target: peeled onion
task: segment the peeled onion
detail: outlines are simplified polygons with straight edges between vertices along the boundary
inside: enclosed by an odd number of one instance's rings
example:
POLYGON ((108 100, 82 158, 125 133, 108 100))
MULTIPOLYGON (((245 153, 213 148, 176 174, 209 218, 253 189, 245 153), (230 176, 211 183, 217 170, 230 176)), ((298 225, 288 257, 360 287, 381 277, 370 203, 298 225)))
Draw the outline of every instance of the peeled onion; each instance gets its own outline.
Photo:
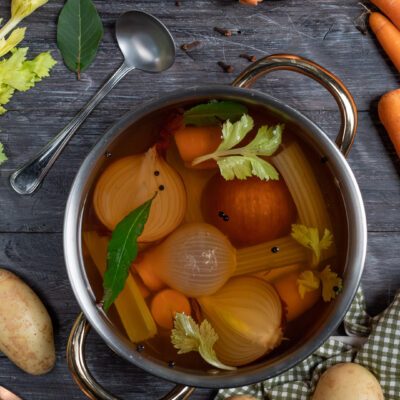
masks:
POLYGON ((205 296, 213 293, 223 286, 232 275, 236 267, 236 252, 228 240, 217 228, 205 223, 193 223, 182 225, 162 243, 145 254, 146 262, 161 279, 172 288, 177 290, 190 297, 205 296))
POLYGON ((268 283, 257 277, 246 276, 232 278, 217 292, 210 296, 198 297, 198 301, 204 316, 212 325, 219 337, 214 346, 217 355, 222 363, 232 366, 241 366, 256 360, 269 352, 279 345, 283 337, 282 322, 282 303, 275 289, 268 283))
POLYGON ((120 221, 135 209, 153 196, 157 190, 158 194, 152 202, 150 213, 142 234, 138 239, 139 242, 151 242, 163 238, 175 229, 182 222, 186 209, 186 192, 181 178, 177 172, 159 155, 154 145, 147 152, 122 158, 113 163, 103 172, 98 181, 94 192, 93 201, 95 211, 99 219, 111 232, 120 221))

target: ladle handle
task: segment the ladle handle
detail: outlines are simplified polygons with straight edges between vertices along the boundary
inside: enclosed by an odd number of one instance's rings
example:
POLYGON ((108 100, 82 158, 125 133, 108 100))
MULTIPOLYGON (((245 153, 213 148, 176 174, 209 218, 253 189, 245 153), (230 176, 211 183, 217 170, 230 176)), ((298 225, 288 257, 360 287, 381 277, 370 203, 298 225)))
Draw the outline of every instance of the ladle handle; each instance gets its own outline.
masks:
POLYGON ((336 139, 336 143, 342 153, 346 156, 348 153, 355 137, 357 125, 357 111, 355 103, 351 95, 345 86, 338 78, 321 66, 309 60, 294 55, 286 54, 278 54, 265 57, 254 63, 250 66, 233 82, 233 86, 248 88, 259 78, 267 73, 278 70, 288 70, 295 71, 308 76, 314 79, 322 85, 333 95, 339 107, 341 115, 341 127, 338 135, 336 139))
MULTIPOLYGON (((88 370, 85 359, 85 347, 87 335, 90 329, 90 325, 83 313, 81 313, 76 320, 72 328, 67 345, 67 364, 74 379, 82 391, 92 400, 121 400, 120 398, 115 396, 102 387, 94 378, 88 370)), ((187 400, 194 390, 192 387, 177 385, 169 394, 160 400, 187 400)))
POLYGON ((36 154, 20 168, 13 173, 10 177, 10 183, 13 189, 18 193, 23 195, 33 193, 38 187, 62 151, 73 135, 97 105, 126 74, 134 68, 124 63, 121 66, 92 98, 85 106, 68 124, 36 154))

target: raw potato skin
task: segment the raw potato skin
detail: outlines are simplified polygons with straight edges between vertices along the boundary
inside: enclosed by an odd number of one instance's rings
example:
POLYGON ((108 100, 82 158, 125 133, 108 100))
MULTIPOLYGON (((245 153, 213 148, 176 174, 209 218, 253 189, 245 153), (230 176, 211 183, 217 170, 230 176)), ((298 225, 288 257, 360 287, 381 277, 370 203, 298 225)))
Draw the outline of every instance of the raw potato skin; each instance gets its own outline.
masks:
POLYGON ((49 314, 41 301, 38 297, 25 283, 12 273, 4 269, 0 269, 0 350, 12 361, 19 367, 26 372, 33 375, 39 375, 47 373, 53 368, 55 360, 55 354, 52 323, 49 314))
POLYGON ((312 399, 313 400, 384 400, 383 392, 379 383, 373 374, 363 367, 354 363, 341 363, 331 367, 321 376, 312 399))

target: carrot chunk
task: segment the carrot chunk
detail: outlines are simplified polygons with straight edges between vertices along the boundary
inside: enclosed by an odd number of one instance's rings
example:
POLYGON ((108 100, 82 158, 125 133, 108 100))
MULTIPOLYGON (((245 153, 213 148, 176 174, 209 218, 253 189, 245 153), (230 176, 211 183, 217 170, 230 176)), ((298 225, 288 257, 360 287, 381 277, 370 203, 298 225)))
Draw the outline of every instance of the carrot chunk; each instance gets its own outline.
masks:
POLYGON ((313 306, 317 302, 321 295, 320 288, 306 293, 303 299, 300 296, 297 285, 297 281, 301 272, 292 272, 277 279, 276 281, 272 282, 282 300, 286 305, 287 314, 285 319, 289 322, 295 319, 313 306))
POLYGON ((221 136, 222 134, 220 126, 186 126, 176 131, 174 134, 176 144, 181 157, 185 163, 185 166, 189 168, 214 168, 218 166, 214 160, 208 160, 193 167, 191 163, 195 158, 212 153, 215 151, 221 142, 221 136))
POLYGON ((187 315, 191 315, 191 309, 189 301, 187 297, 181 293, 175 290, 170 289, 166 289, 156 294, 151 303, 151 312, 156 323, 160 326, 167 329, 173 329, 173 323, 176 313, 183 313, 187 315))

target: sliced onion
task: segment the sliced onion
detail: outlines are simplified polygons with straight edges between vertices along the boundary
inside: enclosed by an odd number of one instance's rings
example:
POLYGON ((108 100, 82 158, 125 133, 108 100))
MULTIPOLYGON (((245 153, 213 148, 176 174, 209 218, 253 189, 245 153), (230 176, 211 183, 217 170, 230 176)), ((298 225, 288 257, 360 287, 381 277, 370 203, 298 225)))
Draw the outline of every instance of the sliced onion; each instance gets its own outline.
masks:
POLYGON ((111 232, 118 223, 132 211, 149 199, 158 191, 158 194, 152 203, 149 216, 142 234, 138 239, 139 242, 151 242, 163 238, 175 229, 182 222, 186 209, 186 191, 180 176, 158 153, 155 146, 144 153, 122 158, 113 163, 103 172, 98 181, 94 193, 93 202, 96 213, 99 219, 111 232))
POLYGON ((203 315, 211 324, 219 336, 214 348, 218 357, 223 363, 233 366, 241 366, 256 360, 269 352, 279 345, 283 337, 282 322, 282 303, 275 289, 268 283, 256 277, 246 276, 232 278, 215 294, 198 298, 203 315))

